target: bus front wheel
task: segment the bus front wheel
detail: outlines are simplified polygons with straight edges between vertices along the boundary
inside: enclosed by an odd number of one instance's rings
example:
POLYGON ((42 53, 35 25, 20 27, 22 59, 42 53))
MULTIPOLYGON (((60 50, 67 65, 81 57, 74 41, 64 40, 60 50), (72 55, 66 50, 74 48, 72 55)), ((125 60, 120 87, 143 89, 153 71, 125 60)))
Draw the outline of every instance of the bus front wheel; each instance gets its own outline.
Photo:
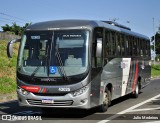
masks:
POLYGON ((111 93, 108 89, 107 87, 106 89, 103 96, 103 104, 101 104, 99 108, 100 110, 100 112, 106 112, 110 103, 111 98, 109 97, 111 97, 111 93))

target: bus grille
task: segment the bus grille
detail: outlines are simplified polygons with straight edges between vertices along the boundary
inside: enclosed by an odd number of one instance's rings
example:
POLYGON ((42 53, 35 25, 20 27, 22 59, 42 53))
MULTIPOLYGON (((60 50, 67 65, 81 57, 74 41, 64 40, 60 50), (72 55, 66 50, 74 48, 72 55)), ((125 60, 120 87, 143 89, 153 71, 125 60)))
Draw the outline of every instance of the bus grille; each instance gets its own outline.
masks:
POLYGON ((73 100, 62 100, 64 101, 58 100, 54 100, 54 103, 52 104, 45 103, 47 104, 43 103, 41 102, 43 101, 39 100, 27 99, 27 102, 31 105, 38 105, 51 106, 69 106, 73 104, 73 100))
POLYGON ((68 93, 33 93, 34 95, 39 96, 64 96, 68 93))

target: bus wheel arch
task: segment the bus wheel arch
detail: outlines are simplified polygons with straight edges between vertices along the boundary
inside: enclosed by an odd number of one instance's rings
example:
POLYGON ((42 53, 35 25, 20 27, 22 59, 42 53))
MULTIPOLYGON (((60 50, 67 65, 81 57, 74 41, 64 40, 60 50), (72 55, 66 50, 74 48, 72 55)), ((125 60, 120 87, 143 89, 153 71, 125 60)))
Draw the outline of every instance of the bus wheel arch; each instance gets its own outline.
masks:
POLYGON ((113 87, 111 83, 110 83, 105 87, 108 89, 109 93, 109 105, 111 105, 111 101, 112 95, 113 87))
POLYGON ((103 101, 101 105, 99 106, 100 112, 106 112, 108 108, 108 107, 111 103, 112 89, 112 84, 109 84, 105 87, 103 97, 103 101))

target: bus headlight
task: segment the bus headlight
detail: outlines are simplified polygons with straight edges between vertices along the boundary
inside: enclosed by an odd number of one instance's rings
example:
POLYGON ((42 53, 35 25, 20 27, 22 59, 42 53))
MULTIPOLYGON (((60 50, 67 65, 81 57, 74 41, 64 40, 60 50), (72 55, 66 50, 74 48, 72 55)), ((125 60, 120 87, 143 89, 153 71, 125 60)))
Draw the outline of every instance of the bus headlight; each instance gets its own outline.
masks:
POLYGON ((18 88, 20 93, 24 95, 28 95, 29 93, 29 92, 19 87, 18 88))
POLYGON ((73 96, 75 97, 80 95, 87 91, 88 90, 88 86, 86 86, 82 88, 78 90, 77 89, 74 93, 73 91, 73 96))

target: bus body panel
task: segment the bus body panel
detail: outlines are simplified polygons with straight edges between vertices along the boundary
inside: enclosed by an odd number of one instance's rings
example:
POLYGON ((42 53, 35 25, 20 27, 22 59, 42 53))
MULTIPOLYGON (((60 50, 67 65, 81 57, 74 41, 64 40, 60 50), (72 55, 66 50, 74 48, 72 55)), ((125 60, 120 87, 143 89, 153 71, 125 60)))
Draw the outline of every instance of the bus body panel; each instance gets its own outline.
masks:
MULTIPOLYGON (((63 20, 59 21, 53 21, 45 22, 34 24, 28 27, 25 31, 36 31, 34 32, 41 31, 59 31, 63 30, 64 31, 71 30, 75 31, 76 30, 89 30, 89 40, 87 45, 89 51, 88 55, 89 61, 88 65, 89 71, 87 74, 87 77, 80 81, 71 84, 55 85, 44 85, 42 84, 38 85, 34 84, 30 84, 24 81, 17 77, 17 87, 18 85, 17 91, 19 103, 22 106, 42 107, 65 108, 77 108, 88 109, 103 104, 103 99, 104 93, 109 84, 111 87, 111 96, 112 94, 111 100, 113 100, 120 97, 133 92, 135 88, 135 84, 137 83, 137 80, 140 80, 142 88, 146 86, 150 81, 150 73, 151 67, 149 62, 150 56, 148 58, 136 57, 117 56, 107 57, 107 63, 103 64, 99 69, 99 72, 95 71, 98 69, 92 69, 92 51, 94 50, 93 45, 95 39, 93 37, 95 36, 93 32, 95 28, 101 28, 104 30, 114 31, 114 32, 129 36, 137 37, 141 39, 149 40, 149 38, 143 35, 124 29, 102 22, 97 21, 77 20, 63 20), (30 92, 26 96, 22 94, 20 87, 26 87, 28 86, 36 86, 40 87, 39 91, 35 92, 30 92), (77 91, 86 86, 89 88, 82 94, 76 97, 73 96, 73 92, 77 91), (42 100, 46 100, 53 102, 49 104, 42 103, 42 100), (62 91, 58 91, 63 88, 70 89, 66 92, 62 91)), ((107 50, 104 47, 103 45, 103 50, 107 50)), ((103 56, 103 63, 104 63, 104 54, 103 56)), ((20 55, 20 49, 19 52, 20 55)), ((18 72, 18 67, 17 70, 18 72)))

